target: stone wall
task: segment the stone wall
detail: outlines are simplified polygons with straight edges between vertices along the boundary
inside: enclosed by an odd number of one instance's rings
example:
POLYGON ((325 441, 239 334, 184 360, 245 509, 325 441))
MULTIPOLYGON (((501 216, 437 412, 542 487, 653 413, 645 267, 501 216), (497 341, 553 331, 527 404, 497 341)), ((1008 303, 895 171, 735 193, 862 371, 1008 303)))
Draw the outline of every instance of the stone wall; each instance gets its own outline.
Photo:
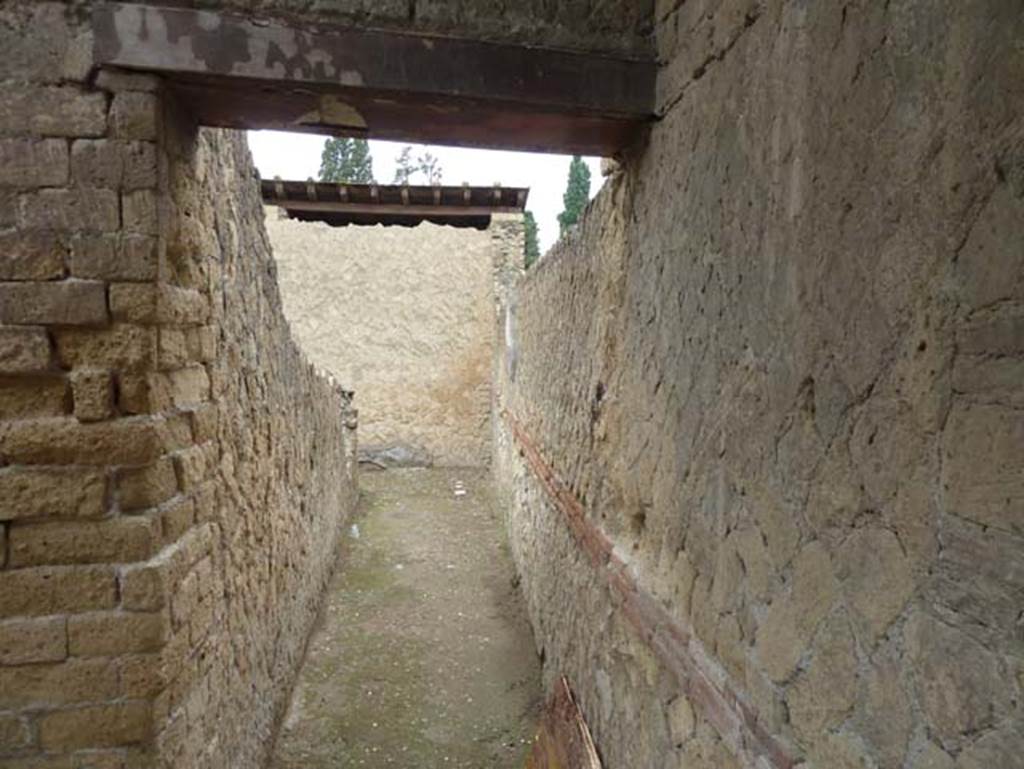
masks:
POLYGON ((291 339, 282 314, 256 179, 242 136, 195 130, 155 79, 106 73, 89 82, 88 39, 73 8, 47 3, 6 3, 0 11, 0 243, 0 766, 9 767, 260 766, 286 696, 334 556, 334 544, 354 493, 354 427, 346 394, 314 370, 291 339))
POLYGON ((1004 0, 820 3, 740 0, 659 4, 661 120, 591 207, 581 227, 524 277, 514 298, 511 342, 500 365, 505 420, 497 435, 498 481, 510 501, 510 535, 548 675, 569 674, 608 767, 859 767, 969 769, 1024 766, 1024 660, 1020 613, 1024 598, 1024 105, 1024 9, 1004 0))
POLYGON ((514 42, 534 45, 631 55, 649 55, 652 47, 654 0, 445 0, 335 0, 312 3, 305 0, 141 0, 142 4, 184 7, 236 12, 249 17, 282 18, 299 24, 325 24, 406 31, 502 42, 514 42))
POLYGON ((421 224, 415 227, 353 226, 339 227, 278 217, 277 209, 269 208, 266 224, 279 270, 285 313, 301 345, 314 362, 355 392, 360 418, 360 453, 369 458, 448 466, 486 466, 490 459, 492 357, 494 353, 495 269, 504 263, 523 260, 521 216, 498 216, 487 230, 421 224))

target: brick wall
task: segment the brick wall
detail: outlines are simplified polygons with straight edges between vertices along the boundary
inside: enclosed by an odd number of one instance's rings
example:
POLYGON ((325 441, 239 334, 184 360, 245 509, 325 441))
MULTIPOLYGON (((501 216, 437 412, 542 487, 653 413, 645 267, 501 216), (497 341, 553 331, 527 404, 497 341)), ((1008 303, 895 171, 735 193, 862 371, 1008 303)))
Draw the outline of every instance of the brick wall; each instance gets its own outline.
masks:
POLYGON ((6 767, 258 766, 285 698, 333 558, 333 544, 352 501, 354 446, 347 395, 314 371, 292 342, 281 313, 253 170, 243 140, 233 134, 197 133, 154 79, 105 73, 88 85, 89 41, 73 9, 59 4, 14 3, 0 10, 0 41, 6 57, 0 76, 0 682, 0 764, 6 767))
POLYGON ((725 3, 664 3, 659 18, 661 120, 591 207, 581 228, 526 274, 513 299, 512 367, 503 362, 502 406, 509 414, 497 439, 498 477, 511 506, 510 535, 548 677, 569 674, 608 767, 674 767, 1020 767, 1024 748, 1020 609, 1024 600, 1024 411, 1024 106, 1021 7, 1007 2, 813 3, 745 0, 725 3))

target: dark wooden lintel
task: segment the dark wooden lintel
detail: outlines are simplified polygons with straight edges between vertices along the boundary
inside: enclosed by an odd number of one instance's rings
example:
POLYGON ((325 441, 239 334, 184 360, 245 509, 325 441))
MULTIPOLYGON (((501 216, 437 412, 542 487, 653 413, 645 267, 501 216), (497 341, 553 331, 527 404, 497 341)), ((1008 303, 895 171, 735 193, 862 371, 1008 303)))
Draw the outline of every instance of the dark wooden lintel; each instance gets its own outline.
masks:
POLYGON ((444 144, 610 155, 626 146, 654 113, 655 62, 523 46, 369 30, 300 28, 276 21, 258 21, 230 14, 129 3, 99 3, 92 12, 97 65, 162 74, 203 124, 239 128, 273 128, 444 144))

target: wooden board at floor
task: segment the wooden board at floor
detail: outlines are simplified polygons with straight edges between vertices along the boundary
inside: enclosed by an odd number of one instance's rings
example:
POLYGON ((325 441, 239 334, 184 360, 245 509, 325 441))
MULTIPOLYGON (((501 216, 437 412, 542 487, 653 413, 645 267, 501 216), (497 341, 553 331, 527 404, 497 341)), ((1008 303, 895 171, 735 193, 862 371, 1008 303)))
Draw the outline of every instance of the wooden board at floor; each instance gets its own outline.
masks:
POLYGON ((534 745, 526 764, 526 769, 601 769, 601 764, 585 720, 574 699, 567 679, 563 676, 559 681, 545 708, 534 745))

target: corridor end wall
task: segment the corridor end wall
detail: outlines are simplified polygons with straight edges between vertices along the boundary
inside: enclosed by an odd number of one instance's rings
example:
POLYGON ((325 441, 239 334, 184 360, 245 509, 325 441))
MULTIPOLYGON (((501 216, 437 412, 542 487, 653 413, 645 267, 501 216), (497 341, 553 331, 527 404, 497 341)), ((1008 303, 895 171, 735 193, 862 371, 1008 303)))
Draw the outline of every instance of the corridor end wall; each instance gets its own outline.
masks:
POLYGON ((521 272, 524 252, 522 214, 495 214, 485 230, 422 223, 416 226, 339 226, 283 218, 276 208, 268 207, 266 224, 278 269, 285 314, 301 347, 315 363, 354 391, 360 424, 360 457, 384 463, 448 466, 490 466, 491 457, 492 359, 495 351, 496 279, 507 269, 521 272))
POLYGON ((340 529, 355 499, 354 422, 347 393, 313 369, 292 340, 282 313, 254 169, 241 134, 196 129, 157 79, 106 72, 90 79, 90 34, 75 7, 57 3, 6 3, 0 13, 0 367, 0 766, 21 768, 254 767, 262 765, 334 560, 340 529))
POLYGON ((978 769, 1019 766, 1024 755, 1024 658, 1020 612, 1024 602, 1024 82, 1024 10, 1003 0, 824 3, 781 0, 689 1, 658 3, 661 118, 590 207, 580 227, 527 273, 514 292, 498 409, 505 416, 496 437, 497 480, 509 503, 509 534, 549 682, 568 674, 607 767, 978 769))

